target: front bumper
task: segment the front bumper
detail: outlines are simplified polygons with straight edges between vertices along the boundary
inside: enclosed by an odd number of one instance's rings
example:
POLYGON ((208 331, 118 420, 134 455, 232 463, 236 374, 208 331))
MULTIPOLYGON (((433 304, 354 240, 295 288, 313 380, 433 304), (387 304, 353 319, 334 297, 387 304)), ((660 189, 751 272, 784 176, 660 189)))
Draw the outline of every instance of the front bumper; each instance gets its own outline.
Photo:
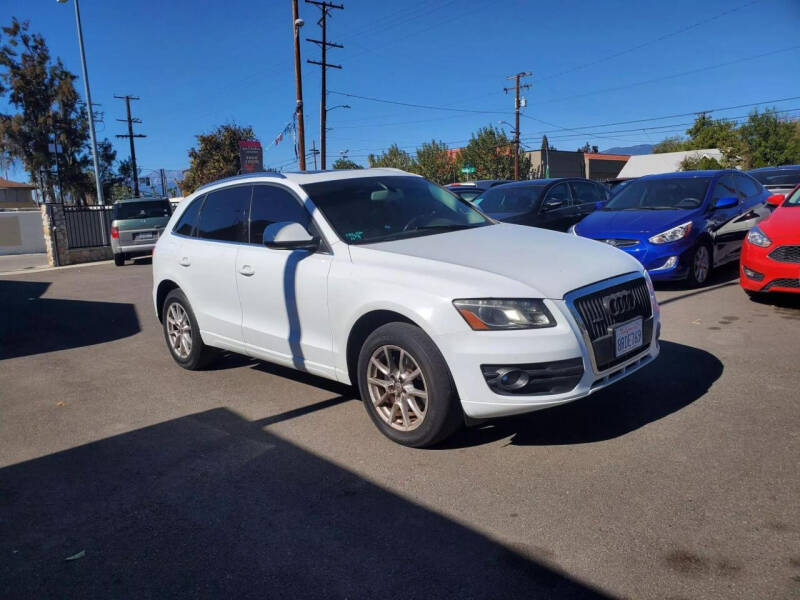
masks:
POLYGON ((768 254, 777 248, 774 244, 767 248, 761 248, 745 241, 742 247, 740 262, 740 286, 747 290, 757 292, 777 292, 800 293, 800 263, 781 262, 769 258, 768 254), (749 277, 745 272, 745 268, 763 276, 759 279, 749 277))
POLYGON ((469 331, 442 335, 436 341, 449 366, 460 397, 464 412, 468 417, 479 419, 530 412, 573 401, 584 397, 623 378, 654 360, 659 352, 660 316, 655 299, 651 296, 652 316, 652 333, 649 344, 623 361, 605 370, 595 368, 594 354, 566 301, 562 300, 545 300, 547 306, 558 322, 556 327, 536 330, 479 332, 469 331), (512 395, 497 393, 490 388, 481 369, 482 365, 515 365, 563 361, 579 358, 583 361, 583 373, 574 389, 558 394, 512 395))
MULTIPOLYGON (((636 240, 635 245, 621 246, 617 248, 637 259, 648 272, 653 281, 664 281, 683 280, 688 277, 692 252, 695 247, 696 239, 683 240, 665 244, 652 244, 647 239, 636 237, 640 234, 617 234, 618 238, 636 240), (674 257, 674 264, 670 265, 669 260, 674 257)), ((604 238, 591 238, 603 243, 604 238)))

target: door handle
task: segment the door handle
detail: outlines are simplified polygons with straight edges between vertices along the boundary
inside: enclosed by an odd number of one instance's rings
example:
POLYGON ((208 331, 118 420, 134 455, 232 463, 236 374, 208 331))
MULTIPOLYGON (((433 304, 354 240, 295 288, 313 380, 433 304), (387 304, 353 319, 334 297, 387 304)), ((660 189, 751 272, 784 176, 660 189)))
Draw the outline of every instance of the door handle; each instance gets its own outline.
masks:
POLYGON ((242 265, 239 269, 239 273, 244 276, 250 277, 250 276, 254 275, 255 272, 252 266, 248 265, 242 265))
POLYGON ((186 267, 190 266, 191 262, 190 262, 189 258, 184 256, 180 259, 179 264, 184 267, 186 267))

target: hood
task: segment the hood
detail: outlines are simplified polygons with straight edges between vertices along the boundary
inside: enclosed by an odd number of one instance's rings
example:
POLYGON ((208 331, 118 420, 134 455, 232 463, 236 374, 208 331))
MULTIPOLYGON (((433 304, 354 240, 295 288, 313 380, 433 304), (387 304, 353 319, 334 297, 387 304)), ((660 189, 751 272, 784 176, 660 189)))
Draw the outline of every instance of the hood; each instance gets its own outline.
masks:
MULTIPOLYGON (((493 289, 492 280, 499 277, 519 283, 531 289, 531 294, 540 298, 560 299, 568 292, 595 282, 627 273, 642 271, 638 261, 622 251, 603 243, 568 234, 531 227, 502 223, 495 225, 367 245, 351 246, 351 255, 354 261, 382 261, 379 253, 415 257, 433 262, 416 266, 427 276, 436 275, 437 265, 449 265, 448 277, 452 276, 452 266, 465 268, 460 278, 476 288, 482 285, 481 272, 495 277, 486 277, 485 288, 478 291, 485 296, 497 295, 497 289, 493 289)), ((403 260, 404 266, 408 267, 408 260, 403 260)))
POLYGON ((697 210, 677 210, 629 210, 613 211, 599 210, 592 213, 585 218, 576 226, 580 235, 595 238, 613 238, 625 233, 649 233, 656 234, 675 226, 693 219, 697 210))
POLYGON ((761 221, 758 225, 765 234, 776 244, 800 244, 800 206, 782 206, 775 209, 769 217, 761 221))

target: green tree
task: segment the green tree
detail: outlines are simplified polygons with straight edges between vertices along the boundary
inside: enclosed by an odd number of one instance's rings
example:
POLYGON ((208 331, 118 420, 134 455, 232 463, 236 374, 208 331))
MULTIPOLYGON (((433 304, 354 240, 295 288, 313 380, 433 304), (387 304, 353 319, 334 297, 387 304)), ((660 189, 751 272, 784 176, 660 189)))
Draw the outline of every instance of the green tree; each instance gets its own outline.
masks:
POLYGON ((439 184, 445 184, 454 181, 456 166, 449 153, 448 148, 444 142, 432 140, 430 143, 424 143, 417 149, 416 154, 414 172, 424 177, 429 180, 439 184))
POLYGON ((776 165, 796 164, 800 163, 800 122, 795 122, 779 118, 774 108, 761 113, 756 110, 749 115, 747 122, 740 127, 739 132, 742 142, 746 149, 746 167, 751 168, 776 165))
POLYGON ((22 163, 32 182, 36 183, 46 198, 56 201, 57 169, 63 192, 81 200, 88 189, 85 171, 89 162, 87 151, 88 137, 88 120, 86 111, 74 86, 76 76, 66 69, 60 59, 53 61, 43 35, 29 32, 29 23, 13 18, 11 25, 2 28, 2 44, 0 48, 0 95, 6 97, 8 106, 17 109, 16 114, 0 114, 0 144, 6 153, 22 163), (57 165, 55 153, 50 153, 49 146, 54 142, 59 150, 57 165))
MULTIPOLYGON (((477 170, 470 178, 479 179, 512 179, 514 172, 514 145, 502 130, 489 125, 472 134, 471 138, 467 145, 460 150, 459 156, 462 165, 470 165, 477 170)), ((519 169, 520 179, 530 179, 531 160, 525 153, 520 152, 519 169)))
POLYGON ((745 152, 745 147, 734 122, 725 120, 714 120, 703 113, 696 118, 693 125, 686 132, 689 137, 684 146, 684 150, 692 150, 716 148, 723 152, 723 159, 719 163, 725 168, 738 166, 742 163, 745 152))
POLYGON ((183 193, 187 195, 200 186, 222 178, 236 175, 241 171, 238 142, 255 139, 255 134, 252 127, 241 127, 235 124, 225 124, 208 133, 198 134, 196 138, 199 144, 189 150, 190 167, 184 173, 180 185, 183 193))
POLYGON ((351 160, 344 157, 340 157, 333 162, 332 167, 334 169, 363 169, 363 166, 358 164, 351 160))
POLYGON ((370 167, 389 167, 396 168, 408 171, 414 171, 415 163, 411 155, 397 146, 397 144, 392 144, 387 150, 378 155, 368 154, 368 163, 370 167))
POLYGON ((652 153, 656 154, 661 153, 675 152, 685 150, 686 141, 681 136, 671 136, 673 137, 668 137, 653 146, 652 153))
POLYGON ((709 170, 713 170, 726 168, 723 164, 714 157, 697 155, 691 155, 686 157, 680 162, 680 171, 709 170))
POLYGON ((546 135, 543 135, 540 149, 543 151, 552 150, 556 150, 556 148, 551 144, 550 144, 548 139, 546 135))

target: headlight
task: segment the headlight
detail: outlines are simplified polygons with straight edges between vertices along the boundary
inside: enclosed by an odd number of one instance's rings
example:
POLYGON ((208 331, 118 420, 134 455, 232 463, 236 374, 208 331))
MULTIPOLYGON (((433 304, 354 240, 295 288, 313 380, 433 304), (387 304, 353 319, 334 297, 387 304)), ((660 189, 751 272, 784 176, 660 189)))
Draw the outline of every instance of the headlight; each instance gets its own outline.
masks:
POLYGON ((579 235, 578 234, 576 230, 576 225, 571 225, 567 231, 567 233, 575 235, 579 235))
POLYGON ((747 234, 747 238, 748 242, 760 247, 765 248, 770 246, 772 242, 763 232, 758 226, 754 226, 747 234))
POLYGON ((538 299, 461 299, 452 301, 454 305, 470 327, 474 330, 499 330, 545 328, 555 326, 556 322, 542 300, 538 299))
POLYGON ((649 242, 656 244, 663 244, 678 241, 688 236, 692 228, 692 222, 689 222, 682 224, 649 238, 649 242))

